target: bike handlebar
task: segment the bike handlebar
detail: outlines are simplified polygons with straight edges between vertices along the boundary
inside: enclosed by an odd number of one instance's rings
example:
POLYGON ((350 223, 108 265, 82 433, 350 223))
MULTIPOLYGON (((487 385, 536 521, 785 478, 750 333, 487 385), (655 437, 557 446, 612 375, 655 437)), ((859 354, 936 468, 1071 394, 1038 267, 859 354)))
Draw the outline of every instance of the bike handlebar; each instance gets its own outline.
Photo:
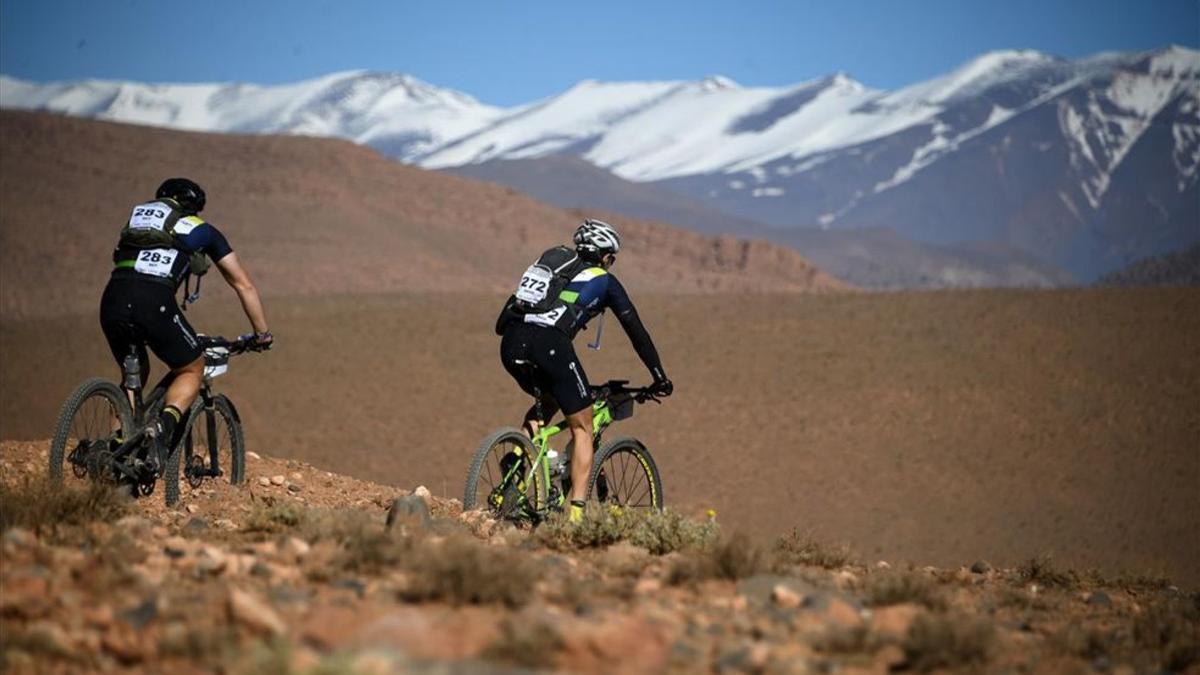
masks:
POLYGON ((215 348, 223 348, 228 350, 229 354, 240 354, 249 351, 253 351, 260 352, 270 348, 270 344, 264 345, 257 345, 254 335, 243 335, 233 340, 229 340, 221 336, 198 335, 199 343, 203 349, 215 348))
POLYGON ((627 395, 638 403, 644 403, 648 401, 653 401, 661 404, 662 395, 655 384, 645 387, 628 387, 629 380, 611 380, 601 385, 592 387, 593 396, 597 399, 610 399, 616 396, 627 395))

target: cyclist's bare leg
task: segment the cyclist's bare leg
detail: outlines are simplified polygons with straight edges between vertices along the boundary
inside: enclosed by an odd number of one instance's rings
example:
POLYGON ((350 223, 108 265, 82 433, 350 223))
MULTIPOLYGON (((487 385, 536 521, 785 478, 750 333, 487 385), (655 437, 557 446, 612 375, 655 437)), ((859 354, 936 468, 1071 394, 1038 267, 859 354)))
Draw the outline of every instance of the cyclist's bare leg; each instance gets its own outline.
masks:
POLYGON ((184 366, 174 369, 175 378, 168 388, 165 397, 165 404, 171 406, 182 412, 186 412, 190 407, 198 395, 203 377, 204 359, 202 355, 194 361, 184 366))
POLYGON ((593 449, 592 427, 593 425, 592 410, 589 406, 578 412, 566 416, 572 434, 573 446, 571 458, 571 478, 572 482, 571 499, 577 501, 582 501, 586 498, 587 484, 592 467, 593 449))

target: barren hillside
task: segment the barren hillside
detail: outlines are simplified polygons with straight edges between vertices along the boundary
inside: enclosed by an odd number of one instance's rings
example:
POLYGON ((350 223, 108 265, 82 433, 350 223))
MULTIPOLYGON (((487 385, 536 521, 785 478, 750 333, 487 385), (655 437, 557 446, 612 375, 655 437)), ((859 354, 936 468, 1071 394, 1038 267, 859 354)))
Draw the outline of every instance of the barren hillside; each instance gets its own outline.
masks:
MULTIPOLYGON (((545 247, 568 241, 581 216, 536 201, 506 188, 404 166, 350 142, 311 138, 231 136, 173 131, 3 110, 0 121, 0 312, 6 320, 93 310, 110 268, 110 252, 129 206, 150 196, 165 176, 186 175, 198 181, 208 192, 209 204, 203 215, 224 231, 267 297, 427 291, 504 290, 545 247)), ((665 225, 616 219, 628 243, 615 272, 638 289, 677 292, 748 291, 820 291, 845 287, 791 250, 766 243, 706 237, 665 225)))

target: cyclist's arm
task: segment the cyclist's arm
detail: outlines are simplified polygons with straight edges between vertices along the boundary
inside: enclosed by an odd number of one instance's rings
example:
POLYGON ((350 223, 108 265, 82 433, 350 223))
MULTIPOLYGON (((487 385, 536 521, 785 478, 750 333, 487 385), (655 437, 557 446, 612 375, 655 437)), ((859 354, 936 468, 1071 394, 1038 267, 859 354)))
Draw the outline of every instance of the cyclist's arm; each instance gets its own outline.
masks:
POLYGON ((656 348, 649 334, 641 320, 634 305, 620 282, 610 273, 607 277, 607 306, 613 310, 641 360, 657 381, 665 376, 660 358, 656 348))
POLYGON ((232 251, 216 260, 216 265, 225 280, 237 293, 247 317, 256 333, 267 333, 268 329, 264 311, 258 291, 251 280, 248 273, 240 263, 236 254, 232 251))

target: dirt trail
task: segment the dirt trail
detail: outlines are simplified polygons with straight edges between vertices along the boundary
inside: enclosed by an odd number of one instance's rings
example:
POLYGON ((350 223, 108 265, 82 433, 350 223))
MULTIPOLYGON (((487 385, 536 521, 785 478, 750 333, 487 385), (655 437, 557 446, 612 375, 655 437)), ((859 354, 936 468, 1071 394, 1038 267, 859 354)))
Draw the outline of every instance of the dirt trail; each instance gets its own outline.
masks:
POLYGON ((1002 570, 980 561, 969 570, 912 569, 884 562, 858 563, 839 548, 792 536, 768 551, 708 523, 670 517, 639 521, 656 526, 621 530, 621 518, 603 517, 578 530, 551 523, 532 533, 502 527, 475 512, 461 514, 455 503, 334 474, 293 460, 250 458, 247 485, 187 488, 179 509, 163 509, 160 495, 136 501, 94 496, 87 509, 65 497, 86 486, 71 478, 66 494, 41 486, 47 443, 0 443, 0 493, 4 516, 0 547, 0 665, 11 673, 137 672, 313 673, 318 672, 528 672, 528 668, 580 673, 741 672, 771 673, 1020 670, 1034 674, 1093 668, 1119 672, 1200 666, 1200 598, 1154 578, 1107 579, 1056 568, 1050 559, 1002 570), (409 516, 384 529, 385 509, 398 496, 409 516))

